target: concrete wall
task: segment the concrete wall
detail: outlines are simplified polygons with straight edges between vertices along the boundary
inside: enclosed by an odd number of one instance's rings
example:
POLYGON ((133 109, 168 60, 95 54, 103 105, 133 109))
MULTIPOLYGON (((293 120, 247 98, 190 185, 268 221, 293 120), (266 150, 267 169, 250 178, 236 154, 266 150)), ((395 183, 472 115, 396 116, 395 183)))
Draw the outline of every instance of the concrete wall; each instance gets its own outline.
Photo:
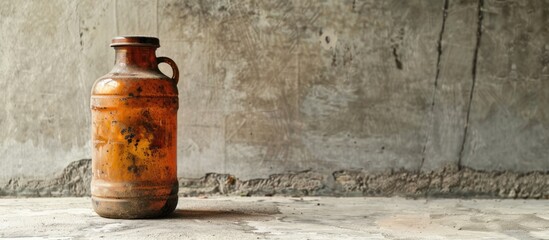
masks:
POLYGON ((157 53, 174 59, 181 68, 178 152, 179 176, 190 178, 202 177, 209 172, 230 174, 241 179, 268 178, 270 174, 306 171, 314 172, 329 185, 338 179, 336 173, 385 174, 389 176, 396 172, 429 174, 446 169, 459 172, 463 169, 479 172, 507 171, 529 174, 534 172, 544 179, 549 168, 549 56, 549 1, 432 0, 428 1, 214 1, 144 0, 22 1, 8 0, 0 3, 0 182, 11 182, 3 189, 14 188, 13 181, 53 181, 72 162, 90 157, 90 90, 94 80, 109 71, 114 59, 113 51, 108 45, 112 36, 134 34, 159 36, 162 46, 157 53))

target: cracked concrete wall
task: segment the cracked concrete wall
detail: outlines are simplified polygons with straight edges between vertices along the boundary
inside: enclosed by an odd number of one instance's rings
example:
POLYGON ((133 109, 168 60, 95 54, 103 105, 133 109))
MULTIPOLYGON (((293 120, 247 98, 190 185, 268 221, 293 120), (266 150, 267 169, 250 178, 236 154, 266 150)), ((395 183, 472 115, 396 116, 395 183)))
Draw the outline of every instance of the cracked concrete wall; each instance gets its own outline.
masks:
MULTIPOLYGON (((162 45, 157 54, 172 57, 181 68, 178 153, 179 175, 185 179, 208 178, 207 173, 229 174, 245 181, 268 179, 270 175, 305 171, 318 174, 331 194, 339 190, 337 172, 361 172, 355 178, 388 173, 434 174, 449 168, 461 176, 468 172, 525 174, 543 182, 549 169, 549 121, 545 110, 549 98, 549 1, 487 0, 395 1, 191 1, 169 0, 145 1, 116 0, 82 1, 54 0, 46 2, 9 0, 0 2, 0 147, 0 182, 5 182, 4 195, 16 192, 30 180, 50 187, 73 161, 90 157, 89 93, 94 80, 110 70, 114 57, 108 45, 112 36, 134 34, 159 36, 162 45)), ((85 194, 85 190, 44 187, 44 195, 63 195, 63 191, 78 195, 85 194)), ((477 184, 464 179, 447 188, 466 195, 461 183, 477 184)), ((349 191, 369 192, 355 180, 357 185, 349 191)), ((501 194, 509 195, 513 187, 506 187, 501 194)), ((543 197, 547 190, 537 190, 543 197)), ((161 69, 169 73, 168 66, 161 69)))

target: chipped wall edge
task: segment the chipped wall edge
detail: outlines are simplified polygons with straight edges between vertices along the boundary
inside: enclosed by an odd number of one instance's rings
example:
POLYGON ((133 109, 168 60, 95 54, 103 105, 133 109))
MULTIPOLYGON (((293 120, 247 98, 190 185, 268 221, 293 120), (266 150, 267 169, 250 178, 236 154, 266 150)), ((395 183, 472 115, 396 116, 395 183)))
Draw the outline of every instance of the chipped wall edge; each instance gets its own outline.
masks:
MULTIPOLYGON (((549 172, 539 172, 517 173, 505 171, 501 172, 493 172, 480 171, 468 168, 446 167, 436 171, 416 173, 407 171, 390 171, 374 174, 359 170, 338 170, 329 175, 310 170, 270 175, 266 178, 242 180, 230 174, 209 173, 200 178, 179 178, 180 189, 179 196, 221 195, 244 196, 353 196, 394 196, 417 197, 517 198, 549 199, 549 172)), ((30 180, 22 178, 13 178, 4 183, 0 183, 0 197, 77 197, 90 195, 91 167, 91 159, 82 159, 71 163, 56 177, 49 179, 30 180)))

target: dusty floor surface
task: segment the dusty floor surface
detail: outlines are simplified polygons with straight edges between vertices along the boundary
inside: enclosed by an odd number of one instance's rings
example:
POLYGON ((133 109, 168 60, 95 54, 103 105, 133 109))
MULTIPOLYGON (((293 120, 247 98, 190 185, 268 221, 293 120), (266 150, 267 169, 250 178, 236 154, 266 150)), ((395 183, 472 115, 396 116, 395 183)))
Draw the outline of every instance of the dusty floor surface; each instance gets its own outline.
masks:
POLYGON ((415 200, 399 198, 293 198, 271 197, 260 198, 238 197, 223 197, 221 198, 182 198, 175 213, 166 219, 148 220, 118 220, 101 218, 92 211, 89 198, 52 198, 0 199, 0 238, 61 239, 101 238, 108 239, 137 239, 141 238, 156 239, 549 239, 549 200, 491 200, 425 199, 415 200))

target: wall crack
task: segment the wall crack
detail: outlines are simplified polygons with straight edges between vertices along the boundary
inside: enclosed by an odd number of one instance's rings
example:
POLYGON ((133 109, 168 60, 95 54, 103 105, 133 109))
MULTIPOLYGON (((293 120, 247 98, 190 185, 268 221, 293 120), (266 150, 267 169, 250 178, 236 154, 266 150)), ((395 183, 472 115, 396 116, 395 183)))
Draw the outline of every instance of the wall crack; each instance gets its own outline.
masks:
POLYGON ((397 69, 401 70, 403 69, 403 65, 397 52, 397 48, 395 47, 393 47, 392 51, 395 62, 397 69))
MULTIPOLYGON (((428 127, 433 125, 435 120, 434 113, 434 108, 436 100, 436 94, 438 87, 438 83, 440 75, 440 68, 442 53, 443 53, 442 48, 442 41, 446 25, 447 15, 448 17, 449 0, 445 0, 444 3, 442 22, 437 43, 437 55, 436 70, 434 83, 431 101, 430 118, 430 123, 431 123, 428 127)), ((425 142, 423 146, 422 153, 424 157, 422 158, 418 171, 419 173, 423 167, 425 161, 426 147, 429 142, 430 138, 430 134, 427 134, 425 142)))
POLYGON ((462 169, 463 153, 464 155, 465 146, 468 134, 471 108, 473 100, 477 77, 478 54, 480 47, 482 35, 482 22, 484 17, 482 9, 484 5, 484 0, 479 0, 478 5, 478 10, 477 14, 478 18, 477 24, 476 43, 473 57, 472 68, 472 82, 469 97, 469 101, 467 107, 466 119, 461 147, 457 164, 458 169, 462 169))

